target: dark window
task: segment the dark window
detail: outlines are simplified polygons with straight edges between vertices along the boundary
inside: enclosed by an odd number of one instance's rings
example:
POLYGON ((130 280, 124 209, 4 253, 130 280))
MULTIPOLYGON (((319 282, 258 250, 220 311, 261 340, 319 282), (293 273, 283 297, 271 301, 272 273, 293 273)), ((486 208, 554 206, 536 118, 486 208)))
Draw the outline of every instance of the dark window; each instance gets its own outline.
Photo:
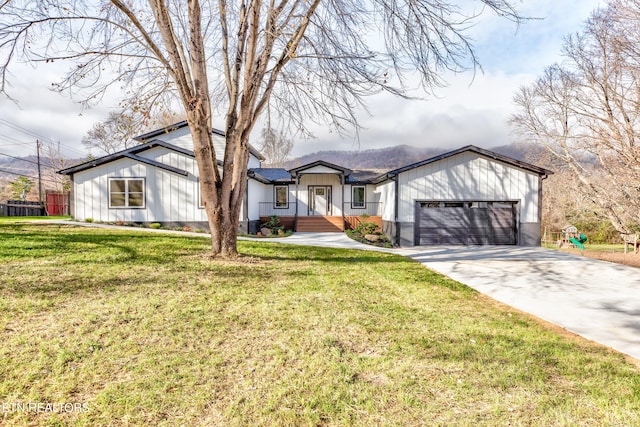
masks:
POLYGON ((365 186, 353 186, 352 189, 352 207, 355 208, 365 208, 365 186))
POLYGON ((144 192, 145 188, 145 182, 144 178, 116 178, 112 179, 109 179, 109 208, 145 208, 145 196, 144 192))
POLYGON ((421 208, 439 208, 440 206, 440 202, 421 202, 420 205, 421 208))
POLYGON ((289 191, 287 185, 276 185, 275 188, 275 208, 288 208, 288 197, 289 191))

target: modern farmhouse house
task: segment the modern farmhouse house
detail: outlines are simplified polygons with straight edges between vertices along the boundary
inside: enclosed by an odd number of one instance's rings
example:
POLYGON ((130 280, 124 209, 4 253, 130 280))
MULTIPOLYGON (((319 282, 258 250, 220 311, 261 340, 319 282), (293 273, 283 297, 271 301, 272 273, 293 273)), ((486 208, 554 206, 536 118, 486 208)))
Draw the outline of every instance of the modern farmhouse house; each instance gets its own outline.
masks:
MULTIPOLYGON (((541 181, 553 172, 474 146, 467 146, 454 151, 381 174, 374 175, 322 161, 318 161, 288 170, 261 167, 262 155, 251 147, 247 191, 241 217, 241 232, 255 233, 270 216, 277 215, 285 226, 296 231, 341 231, 354 225, 364 213, 381 225, 386 235, 401 246, 451 244, 539 245, 541 235, 541 181)), ((71 210, 75 219, 109 222, 158 223, 206 228, 207 221, 200 197, 198 174, 190 133, 186 121, 136 137, 141 145, 59 171, 70 176, 72 181, 71 210)), ((214 143, 217 154, 221 159, 224 147, 224 133, 214 130, 214 143)))

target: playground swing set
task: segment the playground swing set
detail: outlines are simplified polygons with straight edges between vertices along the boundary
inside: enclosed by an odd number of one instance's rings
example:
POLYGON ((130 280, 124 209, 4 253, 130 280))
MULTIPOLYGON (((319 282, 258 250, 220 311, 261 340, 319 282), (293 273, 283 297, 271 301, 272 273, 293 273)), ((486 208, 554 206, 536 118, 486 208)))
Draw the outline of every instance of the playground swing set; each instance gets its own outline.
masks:
POLYGON ((557 241, 557 245, 559 248, 566 247, 572 247, 580 249, 584 249, 584 244, 587 240, 587 236, 581 233, 579 233, 576 227, 572 225, 568 225, 561 230, 560 235, 557 241))

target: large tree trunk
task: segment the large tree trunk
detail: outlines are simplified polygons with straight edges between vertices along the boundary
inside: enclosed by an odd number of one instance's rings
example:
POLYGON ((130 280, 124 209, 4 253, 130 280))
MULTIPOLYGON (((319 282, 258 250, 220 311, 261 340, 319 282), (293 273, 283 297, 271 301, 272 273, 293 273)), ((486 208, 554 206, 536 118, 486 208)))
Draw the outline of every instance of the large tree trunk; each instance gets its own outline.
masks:
POLYGON ((233 257, 238 256, 237 245, 237 235, 247 182, 247 168, 249 155, 247 131, 237 130, 242 125, 236 121, 236 125, 228 129, 225 140, 226 145, 222 170, 222 176, 219 171, 213 146, 212 131, 207 118, 204 114, 199 114, 195 108, 188 116, 188 120, 194 144, 194 149, 199 171, 201 195, 207 215, 211 236, 212 256, 233 257))

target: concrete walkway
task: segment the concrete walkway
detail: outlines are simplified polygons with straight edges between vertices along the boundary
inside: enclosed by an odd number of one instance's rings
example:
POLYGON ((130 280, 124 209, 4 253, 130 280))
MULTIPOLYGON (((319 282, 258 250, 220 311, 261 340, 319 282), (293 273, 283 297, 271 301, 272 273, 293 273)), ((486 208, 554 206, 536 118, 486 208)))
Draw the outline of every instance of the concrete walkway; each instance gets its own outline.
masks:
MULTIPOLYGON (((295 233, 287 238, 238 238, 244 240, 327 247, 381 251, 411 257, 429 268, 475 289, 501 302, 555 324, 586 338, 610 347, 640 360, 640 269, 539 248, 504 246, 459 246, 445 247, 439 246, 396 249, 379 248, 355 242, 342 233, 295 233)), ((131 229, 131 227, 121 227, 65 221, 49 221, 64 224, 93 227, 131 229)), ((188 233, 163 230, 139 229, 150 232, 186 234, 204 237, 209 236, 201 233, 188 233)))

